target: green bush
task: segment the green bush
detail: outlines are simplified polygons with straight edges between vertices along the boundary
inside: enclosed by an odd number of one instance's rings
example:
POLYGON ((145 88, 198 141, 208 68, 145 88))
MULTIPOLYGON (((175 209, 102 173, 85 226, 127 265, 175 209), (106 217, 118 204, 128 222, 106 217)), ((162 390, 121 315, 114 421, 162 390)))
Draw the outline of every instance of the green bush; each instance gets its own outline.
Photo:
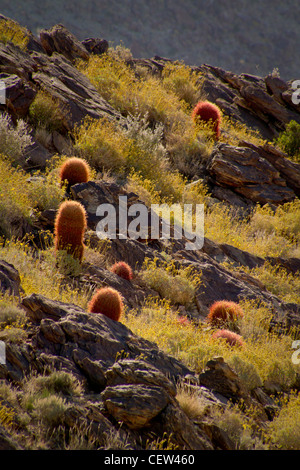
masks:
POLYGON ((281 132, 276 142, 277 142, 278 146, 292 158, 296 161, 300 163, 300 124, 293 120, 291 120, 287 125, 285 131, 281 132))

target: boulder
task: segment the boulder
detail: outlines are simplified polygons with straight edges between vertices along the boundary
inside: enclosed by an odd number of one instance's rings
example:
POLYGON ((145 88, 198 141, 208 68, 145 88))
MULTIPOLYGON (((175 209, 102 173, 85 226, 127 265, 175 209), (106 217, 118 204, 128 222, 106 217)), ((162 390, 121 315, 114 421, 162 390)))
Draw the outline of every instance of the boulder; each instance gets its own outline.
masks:
POLYGON ((11 75, 16 75, 25 80, 29 80, 33 72, 37 71, 37 66, 34 60, 26 50, 22 50, 17 46, 11 43, 4 44, 0 42, 0 69, 1 73, 11 75))
MULTIPOLYGON (((27 116, 29 108, 39 89, 47 90, 48 94, 53 97, 62 109, 64 130, 65 133, 73 129, 75 124, 80 122, 87 116, 94 118, 105 117, 121 121, 122 117, 116 110, 105 101, 92 85, 85 75, 75 68, 72 61, 72 57, 77 57, 81 50, 85 58, 89 56, 86 48, 78 41, 74 43, 66 41, 64 53, 53 50, 50 56, 37 49, 31 51, 23 50, 12 44, 0 44, 0 78, 6 82, 6 105, 0 105, 1 109, 8 111, 14 118, 27 116)), ((59 152, 66 149, 66 141, 62 142, 61 136, 55 135, 53 139, 54 146, 59 152)))
POLYGON ((242 400, 249 404, 249 394, 243 385, 235 371, 229 367, 222 357, 216 357, 207 362, 205 370, 200 373, 199 378, 200 385, 204 386, 210 390, 231 400, 234 402, 242 400))
MULTIPOLYGON (((212 192, 213 196, 220 197, 219 193, 214 191, 214 187, 220 187, 228 189, 234 193, 253 203, 268 204, 266 203, 277 205, 292 201, 297 197, 292 188, 287 186, 287 173, 280 172, 268 159, 262 152, 256 151, 253 146, 237 147, 226 144, 218 144, 212 154, 207 169, 209 176, 208 180, 212 187, 212 192)), ((286 167, 290 165, 287 162, 286 167)))
POLYGON ((0 291, 2 294, 6 294, 14 296, 19 296, 23 291, 20 278, 18 271, 14 267, 14 266, 4 260, 0 260, 0 291))
POLYGON ((2 74, 1 79, 5 83, 6 101, 6 105, 0 105, 0 108, 6 108, 15 121, 18 118, 23 118, 27 116, 29 108, 34 99, 36 95, 36 92, 32 86, 15 74, 7 75, 2 74))
POLYGON ((124 423, 131 429, 139 429, 150 425, 151 420, 157 416, 167 405, 170 401, 169 395, 167 393, 163 388, 155 386, 136 384, 132 385, 119 385, 112 387, 107 387, 102 394, 103 401, 108 411, 116 420, 124 423))
POLYGON ((64 115, 64 125, 68 131, 73 129, 75 124, 79 123, 86 117, 99 118, 104 117, 118 121, 122 120, 121 115, 110 105, 105 101, 90 82, 86 76, 73 66, 71 62, 62 55, 54 53, 50 58, 43 54, 36 53, 31 55, 36 60, 37 70, 32 76, 32 80, 36 87, 45 89, 60 105, 64 115))
POLYGON ((86 48, 88 52, 92 54, 99 55, 106 53, 108 49, 109 45, 107 40, 98 38, 87 38, 82 41, 82 45, 86 48))
POLYGON ((287 186, 293 190, 297 197, 300 197, 300 164, 290 160, 287 154, 275 147, 270 143, 266 143, 261 146, 256 146, 248 142, 244 142, 244 145, 252 149, 260 155, 264 160, 269 162, 277 171, 281 178, 285 180, 287 186))
POLYGON ((88 60, 89 54, 87 50, 76 37, 61 24, 56 24, 51 29, 47 30, 40 30, 40 39, 41 43, 47 54, 51 55, 56 52, 65 56, 68 60, 73 61, 77 59, 81 59, 88 60))
POLYGON ((224 114, 233 120, 233 122, 239 122, 256 131, 258 131, 263 138, 270 141, 277 137, 279 132, 284 130, 286 124, 292 119, 300 123, 300 105, 295 105, 292 101, 292 94, 294 91, 292 87, 292 82, 286 82, 275 75, 271 74, 264 78, 248 74, 236 74, 230 71, 225 70, 219 67, 204 64, 199 67, 192 67, 196 72, 202 74, 202 78, 198 83, 208 100, 215 102, 220 107, 224 114))
POLYGON ((43 352, 45 361, 47 356, 57 356, 78 366, 78 371, 88 368, 82 365, 85 357, 92 362, 94 367, 99 360, 103 371, 113 366, 115 359, 118 355, 126 355, 132 359, 142 355, 150 365, 158 369, 172 380, 192 372, 178 361, 159 350, 157 345, 135 335, 124 325, 120 322, 116 322, 101 314, 94 314, 88 313, 78 306, 51 300, 35 293, 22 299, 21 304, 26 311, 29 318, 36 326, 36 332, 32 340, 36 358, 43 352))

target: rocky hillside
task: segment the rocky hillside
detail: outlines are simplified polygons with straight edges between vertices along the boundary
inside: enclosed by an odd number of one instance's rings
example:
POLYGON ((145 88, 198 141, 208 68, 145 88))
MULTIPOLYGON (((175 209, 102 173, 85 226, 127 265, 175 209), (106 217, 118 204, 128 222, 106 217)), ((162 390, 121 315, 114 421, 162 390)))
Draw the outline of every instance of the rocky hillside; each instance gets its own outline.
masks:
MULTIPOLYGON (((292 362, 293 340, 299 339, 300 309, 299 205, 300 189, 300 164, 277 145, 276 140, 292 120, 300 124, 300 106, 292 102, 292 84, 271 73, 264 77, 233 73, 216 66, 204 65, 188 68, 193 83, 191 100, 176 100, 174 91, 167 90, 167 109, 161 109, 165 89, 160 89, 160 101, 154 102, 156 87, 163 83, 166 71, 177 63, 158 57, 138 60, 126 51, 111 50, 106 39, 93 38, 81 41, 60 24, 41 31, 39 38, 23 28, 9 41, 0 42, 0 77, 6 87, 6 102, 0 105, 2 117, 1 180, 0 313, 0 340, 5 342, 6 360, 0 367, 0 449, 147 449, 190 450, 297 448, 300 438, 291 424, 297 421, 299 406, 287 426, 294 437, 281 436, 281 408, 290 413, 287 403, 296 403, 300 387, 298 362, 292 362), (117 207, 119 196, 127 196, 129 205, 167 195, 182 203, 186 194, 205 205, 207 226, 202 250, 188 251, 184 240, 115 239, 106 244, 96 236, 97 206, 109 203, 117 207), (62 272, 53 250, 54 224, 59 205, 65 199, 79 201, 87 213, 87 229, 84 236, 86 254, 81 264, 71 264, 62 272), (213 141, 208 130, 199 128, 180 154, 176 126, 179 120, 187 134, 192 104, 201 96, 218 105, 223 115, 220 141, 213 141), (208 315, 213 302, 228 300, 243 306, 244 315, 240 324, 227 326, 243 340, 243 348, 213 341, 208 315), (87 306, 94 292, 104 286, 110 286, 122 294, 126 311, 120 321, 89 313, 87 306), (72 185, 67 192, 61 188, 57 176, 57 163, 75 154, 88 159, 92 169, 89 181, 72 185), (152 98, 145 115, 137 114, 133 137, 128 137, 132 116, 123 101, 126 91, 129 97, 135 93, 137 111, 143 111, 144 96, 152 98), (133 280, 126 280, 111 271, 110 266, 117 261, 127 262, 134 271, 133 280), (134 154, 138 134, 154 139, 156 130, 161 130, 160 139, 149 151, 140 145, 136 161, 134 154), (107 76, 96 79, 91 75, 94 62, 97 71, 111 67, 107 76), (30 138, 17 159, 17 146, 11 146, 25 136, 30 138), (101 147, 92 148, 98 135, 101 147), (188 288, 188 299, 179 297, 188 288), (20 121, 28 125, 21 133, 20 121), (3 117, 8 115, 12 119, 9 125, 3 117)), ((7 20, 1 16, 0 28, 7 20)))
POLYGON ((262 75, 270 74, 274 68, 278 68, 281 75, 284 79, 298 78, 300 65, 297 51, 299 44, 299 29, 298 25, 299 5, 295 0, 289 0, 285 2, 265 0, 248 2, 244 0, 237 5, 227 0, 220 3, 214 0, 207 1, 195 0, 176 1, 168 0, 153 0, 149 1, 133 0, 121 1, 109 0, 83 2, 76 0, 64 2, 64 6, 57 0, 45 0, 42 8, 37 0, 27 0, 21 7, 18 0, 1 0, 1 13, 15 19, 28 27, 36 34, 42 28, 48 28, 57 23, 62 23, 80 39, 98 35, 117 45, 122 41, 132 52, 135 57, 149 57, 157 55, 183 61, 190 65, 209 64, 239 73, 243 72, 262 75))

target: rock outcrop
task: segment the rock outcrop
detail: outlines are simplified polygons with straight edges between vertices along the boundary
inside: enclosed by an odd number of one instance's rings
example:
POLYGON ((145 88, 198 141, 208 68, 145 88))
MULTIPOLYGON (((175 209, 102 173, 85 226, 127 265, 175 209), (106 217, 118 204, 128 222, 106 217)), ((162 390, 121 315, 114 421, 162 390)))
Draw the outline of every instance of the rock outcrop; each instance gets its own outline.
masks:
MULTIPOLYGON (((233 449, 234 445, 229 436, 211 418, 209 410, 224 409, 232 402, 254 407, 263 423, 275 415, 275 404, 260 386, 248 391, 235 370, 221 358, 211 358, 200 372, 196 373, 178 360, 159 349, 157 345, 135 334, 121 322, 116 322, 101 314, 93 314, 78 306, 57 301, 35 293, 25 296, 18 271, 11 264, 0 260, 0 292, 17 298, 28 319, 24 341, 8 341, 6 345, 6 364, 0 364, 0 378, 18 386, 31 373, 42 374, 53 370, 68 372, 78 379, 83 388, 83 397, 77 401, 69 400, 64 422, 70 427, 79 425, 89 429, 103 446, 108 435, 115 433, 122 442, 134 449, 144 449, 152 437, 168 436, 179 450, 233 449), (177 394, 180 385, 200 398, 206 413, 194 419, 180 406, 177 394)), ((107 243, 106 264, 98 265, 83 259, 80 273, 70 279, 78 288, 94 290, 105 285, 117 289, 124 298, 125 309, 140 309, 148 298, 161 299, 159 292, 147 286, 139 272, 146 258, 164 262, 170 256, 176 266, 189 268, 202 277, 190 307, 178 306, 181 312, 197 325, 205 322, 209 308, 214 301, 226 299, 236 302, 251 300, 266 305, 272 315, 271 327, 277 332, 295 330, 294 337, 299 337, 300 305, 285 302, 267 290, 262 282, 238 268, 260 268, 266 261, 295 275, 300 272, 299 258, 263 258, 226 244, 218 244, 205 237, 201 250, 186 250, 186 238, 176 239, 171 231, 171 240, 151 239, 151 233, 137 239, 124 238, 124 232, 134 218, 127 214, 125 230, 119 223, 120 197, 126 197, 127 207, 140 202, 136 194, 125 190, 122 185, 97 180, 73 185, 65 196, 81 203, 86 210, 88 229, 84 236, 87 247, 98 249, 100 243, 96 230, 101 219, 96 210, 102 204, 112 205, 116 210, 116 237, 107 243), (108 262, 125 261, 132 267, 134 273, 132 281, 124 280, 108 269, 108 262), (225 261, 234 268, 224 268, 225 261)), ((6 102, 0 108, 10 114, 14 121, 27 116, 29 108, 40 90, 45 90, 57 103, 62 112, 61 129, 49 133, 49 145, 34 142, 26 151, 25 169, 43 168, 56 152, 63 153, 72 147, 73 128, 86 117, 105 118, 122 124, 124 117, 101 96, 87 78, 74 66, 77 59, 88 61, 91 54, 104 54, 109 44, 103 39, 89 38, 81 42, 62 25, 56 25, 49 30, 43 30, 38 41, 29 31, 27 49, 23 50, 12 44, 0 44, 0 77, 6 84, 6 102)), ((285 154, 269 143, 257 145, 242 140, 238 145, 216 143, 209 159, 203 165, 201 178, 211 192, 210 203, 222 201, 247 213, 257 204, 269 204, 273 208, 300 197, 300 165, 289 160, 285 154)), ((273 140, 291 119, 300 122, 300 107, 291 101, 291 85, 273 75, 263 78, 244 74, 237 75, 215 67, 203 65, 192 69, 201 75, 201 85, 208 98, 220 106, 224 114, 259 131, 264 138, 273 140)), ((12 220, 12 234, 21 239, 26 232, 34 241, 34 250, 43 246, 42 230, 53 231, 56 211, 50 208, 37 215, 30 227, 25 220, 12 220)), ((141 65, 159 77, 168 60, 158 57, 151 59, 130 59, 127 64, 138 72, 141 65)), ((8 432, 0 427, 0 448, 11 449, 17 447, 8 432)), ((153 213, 147 207, 148 229, 153 213)), ((66 286, 70 280, 66 275, 64 281, 66 286)))
POLYGON ((212 190, 212 195, 218 199, 242 206, 247 207, 258 203, 262 205, 268 204, 273 205, 279 205, 294 200, 299 193, 300 172, 297 164, 281 157, 280 152, 275 153, 272 147, 266 148, 256 147, 250 144, 244 147, 236 147, 225 144, 218 144, 213 152, 207 167, 208 176, 207 181, 212 190))
MULTIPOLYGON (((296 273, 300 268, 299 261, 295 259, 287 260, 279 260, 271 257, 264 259, 226 244, 217 244, 205 237, 203 247, 199 250, 186 250, 186 239, 171 239, 169 243, 162 239, 145 241, 140 239, 121 239, 118 227, 118 219, 119 197, 127 197, 128 208, 133 204, 139 202, 137 194, 129 193, 115 183, 97 182, 88 182, 71 186, 71 193, 74 199, 82 203, 86 210, 89 230, 86 235, 86 241, 90 246, 97 247, 100 242, 95 231, 102 217, 96 215, 96 208, 103 204, 109 204, 116 208, 117 219, 116 238, 109 241, 109 252, 112 262, 123 260, 135 269, 139 270, 143 264, 146 258, 165 261, 161 253, 169 251, 179 266, 190 267, 201 276, 202 282, 196 292, 196 301, 197 309, 190 313, 194 319, 202 319, 206 317, 209 307, 214 301, 226 299, 238 302, 244 299, 256 300, 268 305, 273 314, 274 327, 289 328, 300 324, 300 309, 299 305, 284 302, 274 295, 267 291, 264 285, 252 276, 228 269, 220 264, 226 262, 235 266, 253 268, 263 265, 266 261, 274 265, 282 266, 289 272, 296 273)), ((92 282, 96 285, 110 285, 120 291, 126 300, 127 305, 132 308, 141 305, 146 296, 159 295, 152 290, 138 284, 138 278, 133 282, 134 290, 129 282, 100 267, 92 266, 86 266, 86 282, 92 282)), ((53 229, 55 215, 51 210, 42 214, 37 227, 53 229)), ((275 169, 276 181, 283 181, 275 169)), ((149 228, 152 212, 148 208, 149 228)), ((128 227, 132 219, 129 215, 126 225, 128 227)))
MULTIPOLYGON (((156 345, 134 334, 122 323, 113 321, 101 314, 91 314, 76 306, 56 301, 52 301, 42 296, 34 294, 22 299, 21 305, 30 319, 28 340, 22 344, 7 344, 6 365, 0 365, 0 378, 19 383, 29 373, 43 373, 48 370, 60 370, 70 373, 82 383, 85 397, 84 404, 70 402, 64 421, 71 426, 85 425, 91 427, 91 431, 101 442, 109 432, 117 433, 118 423, 122 422, 122 430, 119 438, 126 438, 133 449, 143 448, 143 443, 154 433, 158 436, 170 436, 172 442, 178 449, 189 450, 233 449, 233 445, 228 435, 209 420, 209 413, 194 421, 182 410, 176 397, 178 384, 185 384, 193 389, 194 396, 198 394, 204 407, 208 410, 214 407, 222 408, 231 400, 236 402, 240 400, 253 406, 261 413, 261 419, 268 419, 264 409, 272 400, 266 404, 264 392, 258 388, 252 395, 245 389, 236 373, 220 358, 209 361, 206 368, 198 376, 177 360, 161 351, 156 345)), ((14 448, 14 444, 7 433, 1 433, 1 444, 4 449, 14 448)))
MULTIPOLYGON (((87 78, 73 65, 76 59, 87 61, 91 54, 101 54, 107 52, 108 44, 104 39, 89 38, 81 42, 62 25, 55 25, 50 30, 41 30, 40 39, 34 38, 35 46, 22 50, 10 43, 0 45, 0 66, 1 78, 6 84, 6 106, 0 105, 0 109, 6 109, 15 120, 28 114, 29 108, 39 90, 45 90, 59 105, 62 115, 60 132, 54 131, 48 148, 43 150, 38 142, 34 144, 27 163, 29 167, 43 167, 53 153, 69 151, 70 143, 66 137, 85 117, 99 118, 105 117, 122 123, 123 118, 120 113, 104 100, 87 78)), ((211 157, 203 169, 204 179, 215 198, 247 209, 257 203, 281 204, 300 196, 300 165, 290 161, 285 154, 269 144, 258 146, 242 141, 236 147, 223 144, 216 145, 211 157)), ((248 128, 259 131, 262 137, 268 140, 273 140, 291 119, 300 123, 300 106, 292 102, 293 85, 272 74, 264 78, 245 74, 237 75, 217 67, 202 65, 192 68, 199 76, 199 85, 207 97, 219 106, 224 114, 238 123, 246 124, 248 128)), ((157 56, 152 59, 130 59, 127 64, 136 69, 140 66, 148 68, 151 73, 160 75, 169 60, 157 56)), ((28 38, 33 42, 33 35, 28 31, 28 38)))
MULTIPOLYGON (((161 435, 172 430, 173 440, 181 449, 213 449, 213 444, 203 430, 192 422, 181 409, 176 399, 176 384, 180 381, 198 380, 191 371, 178 361, 160 351, 156 345, 135 335, 121 323, 111 320, 100 314, 90 314, 75 306, 52 301, 41 296, 32 295, 23 299, 21 303, 34 326, 29 341, 22 345, 7 345, 7 359, 5 367, 0 365, 0 377, 18 382, 30 371, 42 372, 48 369, 58 369, 74 374, 83 384, 87 395, 95 394, 93 402, 87 400, 86 409, 90 409, 92 402, 94 411, 88 422, 95 424, 100 421, 107 421, 107 427, 113 428, 112 422, 123 422, 122 430, 127 432, 134 443, 134 436, 131 431, 138 431, 146 436, 159 425, 161 435), (95 410, 99 417, 95 420, 95 410)), ((71 408, 67 413, 72 423, 80 411, 73 406, 74 415, 71 419, 71 408)), ((207 390, 207 399, 210 403, 219 401, 207 390)))

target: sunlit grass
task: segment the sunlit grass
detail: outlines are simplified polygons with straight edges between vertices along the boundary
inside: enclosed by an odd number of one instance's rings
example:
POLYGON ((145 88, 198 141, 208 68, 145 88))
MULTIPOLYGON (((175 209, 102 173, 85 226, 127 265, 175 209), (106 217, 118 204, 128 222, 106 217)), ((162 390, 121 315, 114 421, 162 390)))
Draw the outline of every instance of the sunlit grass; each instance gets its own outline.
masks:
POLYGON ((255 268, 251 270, 246 269, 252 276, 260 280, 265 286, 268 290, 280 298, 284 301, 288 303, 300 303, 300 270, 298 274, 289 273, 282 267, 266 263, 263 265, 255 268))
POLYGON ((22 50, 26 49, 29 39, 28 33, 26 29, 14 21, 8 18, 0 20, 0 42, 5 43, 11 42, 16 45, 20 47, 22 50))
POLYGON ((193 304, 195 295, 196 289, 201 283, 201 276, 193 272, 192 268, 176 268, 172 262, 159 263, 156 259, 152 260, 146 258, 139 274, 147 286, 157 291, 163 299, 167 299, 173 304, 179 304, 189 306, 193 304))
POLYGON ((215 204, 205 212, 205 233, 206 237, 211 239, 218 243, 226 243, 261 257, 271 256, 274 257, 300 257, 299 238, 298 226, 299 228, 300 207, 299 200, 295 200, 294 202, 278 207, 274 214, 268 206, 263 207, 257 206, 250 217, 242 217, 227 206, 223 204, 215 204))
POLYGON ((123 322, 137 334, 151 341, 156 342, 161 349, 180 360, 189 367, 197 372, 201 372, 205 366, 206 362, 216 356, 221 356, 241 374, 246 385, 250 389, 264 383, 274 383, 279 386, 288 389, 293 384, 300 369, 298 365, 292 363, 292 348, 293 336, 278 334, 269 332, 270 311, 267 306, 259 305, 247 301, 243 304, 245 315, 241 323, 241 334, 245 342, 245 347, 239 348, 230 346, 223 340, 212 340, 212 334, 213 330, 204 324, 196 325, 192 323, 183 324, 178 321, 178 312, 171 308, 171 304, 167 302, 158 302, 150 299, 139 313, 133 310, 128 312, 123 322))
POLYGON ((78 287, 75 282, 73 284, 64 282, 65 276, 60 273, 56 263, 56 258, 53 251, 51 234, 49 234, 48 242, 49 246, 43 251, 35 252, 29 245, 29 243, 21 241, 8 240, 4 243, 0 244, 0 258, 12 264, 19 272, 22 286, 25 296, 35 293, 42 295, 50 299, 78 305, 86 309, 89 298, 89 291, 78 287))
POLYGON ((252 129, 248 128, 245 124, 237 122, 227 116, 223 115, 222 118, 222 124, 221 126, 223 131, 221 134, 220 141, 231 145, 235 145, 240 146, 244 141, 249 142, 257 146, 262 145, 266 142, 261 136, 259 132, 252 129))
POLYGON ((29 221, 30 217, 30 201, 28 193, 26 190, 27 185, 26 180, 27 180, 26 173, 20 169, 14 169, 5 158, 0 156, 0 235, 11 236, 11 223, 15 220, 23 218, 29 221), (21 187, 23 191, 19 191, 21 187))

